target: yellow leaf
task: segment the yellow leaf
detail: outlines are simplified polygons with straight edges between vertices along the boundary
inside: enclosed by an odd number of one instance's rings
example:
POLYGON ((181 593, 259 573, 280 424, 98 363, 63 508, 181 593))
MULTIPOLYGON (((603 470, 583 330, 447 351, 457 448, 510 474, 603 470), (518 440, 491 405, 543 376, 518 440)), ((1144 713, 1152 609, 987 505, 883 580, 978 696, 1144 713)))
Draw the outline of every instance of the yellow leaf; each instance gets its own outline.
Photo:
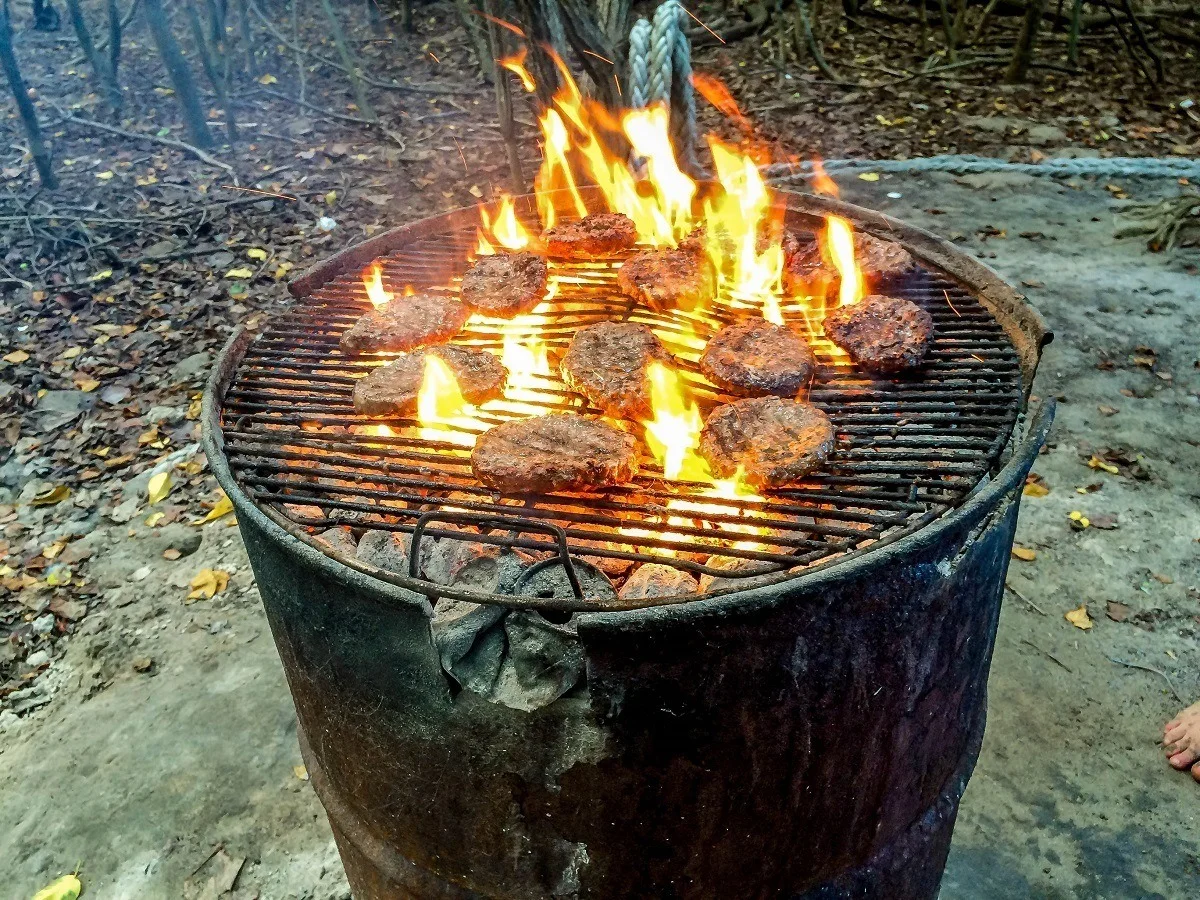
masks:
POLYGON ((83 352, 83 348, 81 346, 75 345, 64 350, 60 356, 63 359, 71 359, 79 356, 83 352))
POLYGON ((52 487, 35 496, 31 502, 32 506, 42 506, 53 505, 67 499, 70 495, 70 489, 66 486, 61 484, 52 487))
POLYGON ((149 481, 147 488, 148 501, 152 504, 160 502, 168 496, 172 487, 172 483, 169 472, 162 472, 153 476, 149 481))
POLYGON ((223 277, 230 279, 244 279, 253 277, 253 271, 247 268, 241 267, 228 270, 223 277))
POLYGON ((106 269, 89 276, 88 280, 91 282, 95 282, 103 280, 112 276, 112 269, 106 269))
POLYGON ((1011 551, 1013 556, 1024 561, 1033 561, 1037 556, 1037 551, 1032 548, 1025 547, 1015 544, 1011 551))
POLYGON ((145 523, 149 527, 153 528, 165 517, 165 513, 161 511, 156 511, 146 518, 145 523))
POLYGON ((1023 492, 1024 496, 1039 497, 1044 497, 1050 493, 1049 489, 1043 485, 1035 482, 1029 482, 1024 485, 1023 492))
POLYGON ((274 75, 268 74, 261 75, 258 80, 260 84, 268 85, 277 83, 277 79, 274 75))
POLYGON ((103 171, 105 172, 96 173, 95 177, 99 180, 105 181, 110 180, 114 177, 114 173, 111 171, 103 171))
POLYGON ((468 188, 468 192, 477 198, 482 198, 483 192, 481 188, 477 185, 473 185, 468 188))
POLYGON ((190 590, 187 596, 187 600, 210 599, 218 593, 224 591, 228 584, 229 576, 225 571, 206 568, 197 573, 190 582, 190 590))
POLYGON ((324 197, 326 204, 332 206, 336 202, 337 198, 337 194, 336 190, 330 190, 324 197))
POLYGON ((1079 511, 1071 511, 1068 516, 1073 528, 1080 530, 1086 529, 1091 525, 1090 520, 1079 511))
POLYGON ((223 493, 221 497, 214 506, 201 521, 199 524, 203 524, 217 520, 233 512, 233 506, 231 500, 223 493))
POLYGON ((29 354, 22 350, 16 350, 4 356, 3 359, 12 364, 18 364, 27 361, 29 358, 29 354))
POLYGON ((1119 473, 1119 468, 1115 465, 1109 463, 1093 454, 1087 463, 1090 469, 1099 469, 1115 475, 1119 473))
POLYGON ((75 900, 80 894, 82 887, 80 880, 73 873, 63 876, 39 891, 33 896, 32 900, 75 900))
POLYGON ((158 440, 160 436, 157 429, 157 426, 153 426, 148 431, 144 432, 138 436, 138 441, 139 445, 149 444, 158 440))
POLYGON ((72 571, 68 566, 58 565, 51 568, 46 577, 46 585, 54 587, 71 583, 72 571))
POLYGON ((64 549, 65 545, 62 541, 57 541, 43 548, 42 552, 42 556, 48 559, 52 560, 64 549))
POLYGON ((261 261, 266 259, 268 255, 266 251, 260 248, 251 248, 246 251, 247 257, 261 261))
POLYGON ((84 378, 76 382, 76 385, 78 389, 84 392, 92 392, 102 384, 97 380, 89 378, 84 378))
POLYGON ((858 177, 861 180, 869 182, 877 182, 880 177, 879 173, 872 172, 860 173, 858 177))
POLYGON ((155 184, 158 180, 156 176, 151 174, 146 176, 140 176, 136 177, 135 181, 138 186, 149 186, 155 184))
POLYGON ((309 776, 306 767, 303 765, 297 765, 293 767, 294 776, 303 781, 309 781, 309 776))
POLYGON ((198 420, 202 412, 202 398, 197 398, 190 401, 186 414, 186 420, 193 421, 198 420))
POLYGON ((1090 630, 1093 626, 1093 621, 1089 615, 1086 604, 1081 604, 1078 608, 1070 611, 1064 614, 1064 618, 1073 625, 1082 630, 1090 630))

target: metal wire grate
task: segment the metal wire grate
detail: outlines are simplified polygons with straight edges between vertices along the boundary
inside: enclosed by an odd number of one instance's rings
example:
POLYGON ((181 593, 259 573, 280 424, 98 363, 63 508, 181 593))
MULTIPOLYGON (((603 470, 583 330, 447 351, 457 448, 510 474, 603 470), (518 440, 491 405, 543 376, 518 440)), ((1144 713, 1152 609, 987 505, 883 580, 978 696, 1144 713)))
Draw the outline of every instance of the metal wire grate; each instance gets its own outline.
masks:
MULTIPOLYGON (((341 520, 408 533, 430 511, 465 511, 498 520, 514 516, 560 526, 573 553, 641 562, 657 561, 695 572, 731 577, 812 565, 867 545, 896 540, 959 504, 996 464, 1019 413, 1022 397, 1018 356, 1004 330, 987 309, 949 278, 924 268, 886 289, 921 305, 933 315, 936 333, 924 368, 911 376, 872 379, 857 369, 813 327, 808 334, 819 363, 809 398, 829 415, 837 429, 837 454, 827 467, 793 488, 765 490, 760 498, 712 498, 707 485, 667 480, 649 461, 631 484, 588 494, 501 496, 472 478, 469 449, 450 441, 422 439, 414 419, 369 420, 354 413, 353 383, 388 356, 351 358, 338 351, 339 337, 370 305, 357 272, 330 280, 269 325, 250 345, 223 400, 222 429, 230 467, 250 497, 303 529, 321 529, 341 520), (711 554, 760 562, 736 572, 706 563, 711 554), (378 435, 378 421, 390 426, 392 436, 378 435)), ((657 313, 634 305, 615 290, 616 266, 605 262, 550 265, 562 288, 520 336, 537 334, 560 357, 578 327, 604 319, 626 319, 651 325, 680 361, 680 368, 704 414, 730 398, 704 380, 695 364, 704 341, 720 326, 745 314, 737 301, 726 296, 703 314, 657 313)), ((425 223, 420 237, 380 259, 389 290, 438 288, 452 293, 476 241, 474 225, 453 214, 425 223)), ((533 405, 546 411, 595 412, 555 376, 537 380, 533 405)), ((552 537, 504 528, 502 523, 479 540, 536 550, 554 549, 552 537)), ((495 324, 472 322, 453 342, 500 350, 502 340, 495 324)), ((481 407, 479 430, 522 414, 502 399, 481 407)), ((784 314, 800 330, 808 327, 803 306, 784 303, 784 314)), ((436 526, 425 529, 432 537, 457 534, 436 526)))

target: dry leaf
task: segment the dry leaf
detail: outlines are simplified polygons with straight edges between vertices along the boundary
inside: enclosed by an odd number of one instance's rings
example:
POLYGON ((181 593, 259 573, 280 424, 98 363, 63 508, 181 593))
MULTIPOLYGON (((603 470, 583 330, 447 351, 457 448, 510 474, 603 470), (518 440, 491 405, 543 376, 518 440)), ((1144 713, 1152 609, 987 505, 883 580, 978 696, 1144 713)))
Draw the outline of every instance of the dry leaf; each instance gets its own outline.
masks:
POLYGON ((202 398, 194 398, 189 404, 186 414, 186 419, 190 421, 197 421, 202 413, 202 398))
POLYGON ((229 576, 225 571, 205 568, 201 570, 190 582, 190 590, 187 596, 187 600, 210 599, 218 593, 224 591, 228 584, 229 576))
POLYGON ((42 555, 44 558, 52 560, 59 555, 65 546, 65 543, 61 541, 57 541, 43 548, 42 555))
POLYGON ((223 492, 222 495, 213 507, 198 524, 205 524, 209 522, 215 521, 233 512, 233 506, 231 500, 223 492))
POLYGON ((1082 604, 1081 606, 1064 614, 1065 619, 1077 628, 1084 630, 1090 630, 1093 626, 1093 621, 1089 615, 1086 604, 1082 604))
POLYGON ((146 518, 145 523, 148 527, 153 528, 159 524, 165 516, 165 513, 161 511, 156 511, 146 518))
POLYGON ((97 389, 101 383, 97 380, 90 378, 84 378, 75 382, 78 389, 83 392, 89 393, 97 389))
POLYGON ((1157 581, 1165 585, 1169 585, 1174 583, 1174 579, 1172 577, 1162 574, 1152 573, 1152 577, 1157 581))
POLYGON ((247 279, 253 277, 253 271, 244 267, 239 267, 228 270, 225 274, 224 277, 228 279, 247 279))
POLYGON ((1123 622, 1127 619, 1132 611, 1130 607, 1124 604, 1113 601, 1107 601, 1106 606, 1106 614, 1109 619, 1118 623, 1123 622))
POLYGON ((271 74, 264 74, 257 79, 261 85, 269 85, 277 83, 277 78, 271 74))
POLYGON ((132 662, 132 668, 139 673, 147 673, 153 668, 154 662, 152 658, 148 657, 140 657, 134 659, 132 662))
POLYGON ((182 554, 177 548, 166 548, 162 554, 163 558, 173 561, 178 560, 182 554))
POLYGON ((1106 416, 1110 416, 1115 415, 1119 412, 1118 408, 1106 405, 1099 405, 1097 408, 1100 413, 1106 416))
POLYGON ((295 765, 293 769, 295 777, 303 781, 309 781, 309 776, 305 765, 295 765))
POLYGON ((1116 515, 1110 514, 1098 514, 1090 518, 1090 526, 1102 530, 1113 530, 1118 528, 1118 520, 1116 515))
POLYGON ((15 365, 27 361, 29 358, 29 354, 22 350, 17 350, 4 355, 3 359, 8 362, 15 365))
POLYGON ((78 357, 83 351, 83 347, 75 345, 65 349, 60 355, 60 359, 72 359, 78 357))
POLYGON ((873 172, 866 172, 858 175, 858 179, 869 182, 875 182, 879 181, 880 177, 879 173, 873 172))
POLYGON ((32 506, 44 506, 53 505, 67 499, 71 493, 69 488, 64 485, 57 485, 47 489, 35 496, 31 502, 32 506))
POLYGON ((1043 497, 1049 494, 1050 490, 1045 481, 1041 476, 1031 472, 1026 478, 1023 493, 1025 496, 1038 497, 1043 497))
POLYGON ((258 248, 250 248, 246 250, 246 254, 249 258, 261 261, 266 260, 268 255, 264 249, 258 248))
POLYGON ((1115 475, 1120 473, 1118 467, 1100 458, 1093 454, 1086 464, 1092 469, 1099 469, 1115 475))
POLYGON ((148 501, 152 504, 160 502, 167 497, 170 492, 172 487, 172 483, 169 472, 162 472, 153 476, 149 481, 147 488, 148 501))
POLYGON ((1082 530, 1088 528, 1091 524, 1090 520, 1079 511, 1072 511, 1067 515, 1071 523, 1071 527, 1077 530, 1082 530))
POLYGON ((95 174, 95 178, 99 180, 105 181, 110 180, 114 177, 114 173, 111 171, 103 171, 95 174))
POLYGON ((1036 559, 1037 555, 1037 551, 1032 548, 1025 547, 1018 545, 1014 545, 1011 552, 1013 556, 1024 561, 1032 561, 1036 559))
POLYGON ((49 885, 41 889, 33 896, 32 900, 74 900, 79 896, 82 889, 81 882, 75 874, 69 874, 61 877, 49 885))

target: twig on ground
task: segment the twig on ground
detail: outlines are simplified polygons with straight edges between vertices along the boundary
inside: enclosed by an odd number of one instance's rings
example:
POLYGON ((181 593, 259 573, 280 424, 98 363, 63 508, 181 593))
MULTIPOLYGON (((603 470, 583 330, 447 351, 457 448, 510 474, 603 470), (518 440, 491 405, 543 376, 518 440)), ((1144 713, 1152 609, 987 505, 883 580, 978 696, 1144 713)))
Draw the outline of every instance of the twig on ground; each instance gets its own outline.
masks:
POLYGON ((1044 616, 1049 615, 1047 613, 1009 583, 1005 581, 1005 588, 1011 592, 1017 597, 1033 609, 1044 616))
POLYGON ((1037 650, 1072 675, 1073 673, 1072 669, 1055 656, 1031 641, 1022 638, 1021 643, 1025 644, 1032 647, 1037 650))
POLYGON ((1149 672, 1161 676, 1166 682, 1172 694, 1178 702, 1183 702, 1183 699, 1175 688, 1168 674, 1162 670, 1146 665, 1126 661, 1110 656, 1105 656, 1112 662, 1126 667, 1149 672))

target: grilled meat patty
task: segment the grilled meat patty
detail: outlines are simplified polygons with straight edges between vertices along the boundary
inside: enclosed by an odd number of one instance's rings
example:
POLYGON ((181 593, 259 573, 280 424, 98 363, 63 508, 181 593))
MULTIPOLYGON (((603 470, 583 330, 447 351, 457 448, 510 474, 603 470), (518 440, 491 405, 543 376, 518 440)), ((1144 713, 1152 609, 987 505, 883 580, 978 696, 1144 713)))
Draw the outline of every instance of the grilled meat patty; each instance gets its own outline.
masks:
POLYGON ((544 232, 542 238, 549 256, 565 258, 587 258, 607 256, 633 247, 637 239, 636 227, 631 219, 621 213, 592 213, 579 220, 559 223, 544 232))
POLYGON ((618 418, 640 419, 652 416, 648 368, 655 360, 669 365, 673 358, 648 326, 635 323, 605 321, 582 328, 573 337, 559 368, 565 383, 603 411, 618 418))
POLYGON ((628 482, 637 472, 636 442, 632 436, 600 421, 573 414, 558 414, 514 420, 498 425, 480 436, 472 453, 472 470, 481 483, 504 493, 580 491, 628 482))
POLYGON ((702 372, 713 384, 740 396, 759 396, 771 394, 794 399, 810 380, 815 368, 815 359, 806 342, 789 329, 757 319, 724 327, 709 341, 699 362, 702 372))
POLYGON ((529 312, 539 304, 546 294, 547 282, 547 265, 545 260, 531 253, 501 253, 479 257, 464 274, 460 294, 462 301, 473 310, 489 316, 511 318, 519 314, 529 312))
POLYGON ((718 478, 732 477, 740 467, 748 484, 759 486, 783 486, 803 478, 827 459, 834 449, 835 430, 827 416, 813 404, 773 397, 739 400, 719 407, 710 415, 702 430, 699 449, 718 478))
MULTIPOLYGON (((791 294, 804 293, 821 296, 840 283, 840 276, 833 264, 823 259, 820 243, 813 234, 786 233, 783 242, 785 254, 783 281, 785 290, 791 294)), ((904 274, 916 266, 912 256, 900 244, 855 231, 854 236, 854 248, 856 262, 868 287, 883 279, 904 274)))
POLYGON ((689 311, 706 304, 714 298, 716 290, 716 274, 708 257, 689 237, 680 249, 666 249, 648 250, 637 254, 623 263, 617 278, 618 287, 622 293, 655 310, 665 312, 677 309, 689 311))
POLYGON ((453 373, 464 398, 472 404, 479 404, 502 395, 508 372, 496 356, 486 351, 453 346, 442 346, 403 354, 389 364, 375 369, 355 383, 353 395, 355 408, 358 413, 371 416, 397 416, 409 414, 416 410, 418 393, 423 382, 427 355, 435 355, 446 363, 453 373))
POLYGON ((856 304, 839 307, 827 314, 824 320, 825 335, 834 343, 849 354, 855 363, 867 370, 884 373, 893 373, 920 366, 929 348, 933 335, 933 319, 929 312, 909 300, 872 294, 856 304))
POLYGON ((343 353, 356 354, 386 351, 404 351, 425 345, 442 343, 457 334, 465 325, 470 313, 467 307, 454 298, 426 293, 419 293, 414 295, 396 297, 383 306, 369 311, 341 336, 340 345, 343 353))

